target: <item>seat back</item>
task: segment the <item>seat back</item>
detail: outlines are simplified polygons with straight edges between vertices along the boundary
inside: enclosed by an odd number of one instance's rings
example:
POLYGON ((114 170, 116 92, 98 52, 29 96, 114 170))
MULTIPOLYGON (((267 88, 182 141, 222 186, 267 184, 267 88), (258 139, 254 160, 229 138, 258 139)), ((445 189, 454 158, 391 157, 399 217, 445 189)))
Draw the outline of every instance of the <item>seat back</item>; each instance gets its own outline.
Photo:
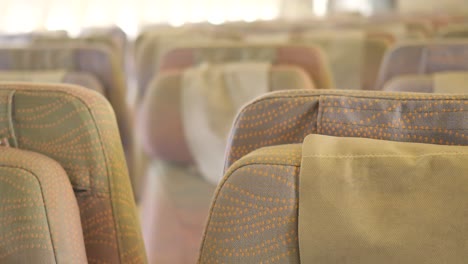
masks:
POLYGON ((310 45, 315 45, 322 48, 328 59, 332 70, 336 88, 347 90, 371 90, 375 85, 380 66, 386 51, 389 47, 389 44, 379 36, 374 35, 370 37, 362 30, 357 29, 353 30, 317 30, 307 33, 299 34, 293 43, 298 43, 310 45))
POLYGON ((219 35, 214 32, 207 32, 200 30, 189 30, 179 29, 166 32, 149 32, 142 35, 138 43, 136 43, 135 52, 136 67, 139 90, 139 97, 142 98, 150 82, 158 72, 158 68, 164 55, 172 49, 184 47, 190 47, 194 45, 203 45, 217 43, 220 45, 225 45, 237 40, 236 36, 226 35, 219 35), (190 40, 189 44, 186 40, 190 40))
POLYGON ((461 40, 455 41, 439 41, 427 43, 420 42, 418 43, 404 44, 397 46, 388 52, 383 62, 377 83, 376 89, 379 90, 383 89, 385 83, 393 78, 403 75, 422 74, 429 74, 448 71, 468 71, 468 42, 461 40))
MULTIPOLYGON (((155 159, 182 164, 193 164, 193 158, 186 141, 186 137, 184 133, 183 124, 181 94, 183 87, 183 71, 179 71, 175 70, 162 72, 156 76, 149 86, 148 93, 144 100, 139 113, 138 128, 138 136, 147 153, 155 159), (163 127, 159 124, 165 124, 163 127)), ((306 89, 314 89, 314 85, 307 76, 304 70, 295 66, 273 66, 270 70, 269 79, 270 91, 306 89)))
POLYGON ((165 55, 162 60, 158 71, 175 70, 182 70, 204 62, 217 63, 252 61, 270 62, 274 65, 294 65, 303 68, 308 74, 318 89, 330 89, 334 86, 329 68, 324 55, 320 49, 308 46, 276 45, 240 44, 239 45, 221 46, 206 46, 194 48, 182 48, 173 50, 165 55))
POLYGON ((383 90, 386 91, 411 92, 440 93, 449 93, 462 94, 468 92, 468 72, 442 72, 429 75, 413 75, 397 77, 388 82, 385 86, 383 90))
POLYGON ((0 206, 0 217, 2 224, 0 228, 0 236, 3 240, 0 244, 0 262, 5 264, 24 263, 29 263, 33 260, 44 263, 87 263, 79 211, 72 187, 65 171, 57 162, 45 156, 33 152, 16 149, 8 146, 7 141, 3 141, 4 145, 0 147, 0 191, 2 198, 2 202, 0 206))
MULTIPOLYGON (((138 135, 152 161, 142 199, 142 223, 146 245, 150 261, 156 263, 192 263, 196 261, 204 225, 208 213, 210 200, 223 169, 223 155, 228 134, 225 128, 230 126, 237 109, 248 101, 238 95, 245 93, 245 89, 256 90, 265 80, 256 79, 266 67, 260 63, 260 71, 249 67, 247 71, 252 74, 247 77, 236 74, 230 75, 231 67, 218 69, 214 66, 205 70, 206 65, 185 71, 161 72, 151 84, 143 102, 139 117, 138 135), (219 85, 219 80, 224 78, 234 82, 225 86, 219 85), (259 81, 251 86, 241 84, 245 77, 250 81, 259 81), (207 82, 199 78, 207 75, 207 82), (191 87, 192 83, 200 85, 191 87), (204 106, 210 110, 203 111, 204 106), (239 91, 237 95, 231 92, 239 91), (229 76, 236 76, 230 80, 229 76)), ((302 69, 292 66, 273 66, 266 74, 268 89, 313 89, 310 80, 302 69)))
POLYGON ((93 75, 89 73, 83 72, 50 71, 0 71, 0 81, 5 82, 12 82, 16 81, 27 82, 38 82, 61 83, 65 83, 74 84, 80 86, 85 87, 98 92, 104 95, 104 89, 102 85, 98 79, 93 75))
POLYGON ((0 120, 0 137, 5 139, 12 148, 30 151, 43 155, 58 162, 66 172, 78 202, 87 257, 90 263, 145 263, 146 259, 132 191, 116 121, 112 108, 105 98, 94 91, 76 86, 60 84, 53 85, 22 83, 1 83, 0 88, 0 107, 2 116, 0 120))
MULTIPOLYGON (((304 193, 300 192, 299 178, 301 171, 301 160, 304 158, 301 145, 308 134, 318 134, 339 137, 352 137, 404 142, 427 143, 441 145, 468 145, 464 110, 468 101, 468 96, 431 95, 375 92, 371 93, 336 91, 297 91, 272 93, 249 104, 240 112, 233 126, 226 156, 226 173, 215 194, 203 241, 199 263, 221 262, 226 263, 257 263, 261 261, 274 261, 282 263, 301 263, 301 254, 308 254, 307 250, 300 252, 301 233, 298 233, 299 199, 304 193)), ((336 147, 330 143, 320 146, 324 149, 336 147)), ((323 251, 323 255, 328 256, 333 252, 323 251)), ((326 236, 319 241, 331 241, 326 236)), ((367 258, 373 254, 361 255, 367 258)))
POLYGON ((126 87, 123 70, 119 66, 117 59, 109 49, 104 46, 98 45, 93 45, 71 44, 67 45, 52 44, 44 45, 38 45, 23 47, 0 47, 0 71, 43 71, 54 70, 70 72, 78 72, 91 74, 100 81, 104 90, 104 94, 113 107, 118 121, 119 129, 130 169, 132 171, 133 138, 131 114, 125 99, 126 97, 126 87))

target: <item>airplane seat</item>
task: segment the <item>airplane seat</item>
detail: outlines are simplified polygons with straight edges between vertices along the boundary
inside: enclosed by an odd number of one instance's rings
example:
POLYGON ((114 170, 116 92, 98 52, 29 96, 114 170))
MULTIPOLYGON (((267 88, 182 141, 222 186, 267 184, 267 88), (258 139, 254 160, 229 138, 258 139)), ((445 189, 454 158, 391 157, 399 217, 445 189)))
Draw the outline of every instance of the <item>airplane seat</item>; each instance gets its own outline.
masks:
POLYGON ((435 93, 449 93, 462 94, 468 92, 468 72, 441 72, 429 75, 410 75, 393 78, 384 87, 383 91, 408 92, 435 93))
POLYGON ((182 27, 163 32, 157 31, 150 31, 142 33, 135 44, 135 57, 136 71, 139 89, 139 98, 143 97, 150 82, 158 72, 158 68, 164 55, 171 50, 180 47, 208 44, 227 45, 240 40, 235 34, 225 33, 221 34, 216 31, 208 31, 201 28, 194 28, 190 30, 187 28, 182 27))
POLYGON ((375 263, 387 259, 400 263, 439 263, 449 259, 451 263, 463 263, 467 256, 463 246, 456 241, 467 232, 464 218, 466 188, 464 182, 466 167, 466 148, 468 141, 463 131, 467 129, 463 110, 468 102, 468 97, 463 95, 447 95, 316 90, 272 93, 259 98, 242 109, 233 124, 226 154, 225 176, 219 184, 213 200, 201 248, 199 263, 258 263, 262 262, 293 263, 337 263, 345 259, 350 263, 375 263), (446 180, 453 167, 456 172, 453 181, 446 180))
POLYGON ((295 65, 304 69, 314 83, 316 88, 321 89, 332 89, 334 85, 330 70, 325 55, 321 49, 316 47, 301 45, 282 45, 238 44, 230 45, 206 45, 198 47, 186 48, 177 48, 172 50, 164 55, 159 66, 158 72, 170 70, 182 70, 199 64, 204 62, 215 63, 237 62, 250 61, 260 61, 270 63, 274 65, 295 65))
MULTIPOLYGON (((99 81, 104 89, 105 96, 109 101, 113 107, 117 118, 122 141, 131 175, 132 182, 134 187, 139 186, 139 181, 138 177, 134 172, 134 163, 133 156, 134 154, 132 120, 133 116, 126 101, 126 87, 123 70, 119 67, 118 60, 107 46, 96 44, 72 44, 71 42, 66 45, 61 45, 57 43, 51 44, 38 44, 33 46, 17 47, 0 47, 0 71, 24 71, 28 72, 49 71, 54 71, 77 72, 91 74, 99 81)), ((135 188, 135 195, 139 195, 139 191, 135 188)))
MULTIPOLYGON (((296 35, 293 42, 302 44, 315 45, 322 48, 328 59, 335 83, 336 89, 353 90, 369 90, 374 87, 380 65, 385 53, 390 45, 382 35, 377 35, 378 31, 371 33, 366 32, 360 29, 340 29, 336 30, 314 30, 296 35)), ((384 34, 387 32, 379 32, 384 34)))
MULTIPOLYGON (((59 168, 54 172, 57 163, 63 168, 73 189, 79 209, 85 248, 88 263, 146 263, 146 257, 134 200, 116 120, 111 106, 105 98, 97 92, 77 86, 61 84, 0 83, 0 107, 1 111, 0 134, 2 141, 14 151, 18 158, 26 156, 19 151, 33 151, 31 163, 39 166, 38 162, 42 162, 44 167, 36 173, 51 173, 45 180, 49 181, 56 175, 53 183, 44 182, 43 189, 48 186, 61 189, 50 191, 54 207, 70 201, 66 195, 58 197, 61 192, 70 191, 60 178, 64 176, 59 168), (43 156, 56 161, 47 161, 43 156)), ((50 215, 71 221, 61 228, 73 228, 60 235, 72 234, 76 232, 77 224, 67 217, 67 212, 72 216, 73 204, 67 211, 60 210, 60 216, 50 215)), ((61 240, 52 239, 66 247, 68 240, 73 238, 57 237, 61 240)), ((22 186, 15 184, 12 192, 24 190, 22 186)), ((52 208, 51 214, 58 214, 59 207, 52 208)), ((25 220, 35 219, 36 215, 32 215, 25 220)), ((68 259, 64 263, 73 262, 75 259, 68 259)), ((26 184, 35 184, 29 179, 26 184)), ((77 257, 81 247, 77 246, 77 257)), ((37 262, 36 258, 27 262, 37 262)), ((2 219, 10 221, 8 217, 2 219)))
MULTIPOLYGON (((43 155, 37 153, 10 147, 6 138, 2 138, 2 143, 0 147, 0 190, 2 202, 0 208, 0 217, 2 223, 0 227, 0 236, 3 240, 0 244, 0 262, 5 264, 24 263, 87 263, 79 211, 76 198, 67 175, 62 166, 55 161, 43 155)), ((6 94, 3 90, 0 92, 4 100, 6 94)), ((0 110, 3 118, 6 113, 0 110)), ((2 136, 7 135, 1 132, 2 136)))
POLYGON ((397 45, 386 54, 380 71, 376 87, 376 90, 382 90, 386 83, 392 79, 403 75, 426 74, 431 74, 443 72, 468 71, 468 64, 465 63, 468 58, 468 42, 461 40, 439 40, 430 42, 416 42, 397 45))
POLYGON ((140 110, 138 132, 141 144, 152 159, 141 202, 143 232, 149 257, 150 263, 195 263, 198 255, 201 238, 212 195, 222 173, 224 152, 230 126, 238 109, 256 96, 275 89, 314 89, 313 85, 304 70, 296 66, 274 66, 264 63, 250 62, 246 63, 229 63, 217 65, 205 64, 182 71, 164 71, 159 73, 151 83, 140 110))
POLYGON ((100 81, 92 74, 85 72, 70 72, 57 70, 55 71, 0 71, 0 81, 5 82, 33 82, 65 83, 72 84, 88 88, 97 92, 104 95, 105 91, 100 81))

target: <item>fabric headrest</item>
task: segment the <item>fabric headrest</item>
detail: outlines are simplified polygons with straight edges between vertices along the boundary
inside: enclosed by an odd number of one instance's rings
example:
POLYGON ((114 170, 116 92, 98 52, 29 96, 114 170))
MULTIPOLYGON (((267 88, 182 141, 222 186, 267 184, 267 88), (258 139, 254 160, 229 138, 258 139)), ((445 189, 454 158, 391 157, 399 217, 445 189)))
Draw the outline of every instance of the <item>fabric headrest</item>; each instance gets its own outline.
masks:
MULTIPOLYGON (((193 164, 194 160, 187 142, 182 119, 182 81, 184 72, 171 70, 159 73, 156 78, 152 81, 148 89, 141 106, 138 117, 138 121, 137 134, 146 152, 154 158, 162 160, 186 164, 193 164)), ((314 85, 303 69, 293 65, 282 65, 280 66, 273 66, 270 70, 270 91, 292 89, 314 89, 314 85)))
POLYGON ((428 74, 447 71, 468 71, 468 41, 460 40, 455 41, 440 41, 427 43, 423 42, 408 44, 403 44, 396 47, 387 53, 382 65, 377 84, 377 89, 382 90, 386 82, 393 78, 401 75, 422 74, 428 74))
POLYGON ((259 148, 276 145, 302 143, 305 137, 310 134, 320 134, 333 136, 362 137, 398 141, 405 141, 446 145, 459 144, 468 145, 468 139, 460 132, 454 133, 460 129, 464 131, 466 123, 463 109, 468 96, 460 95, 444 95, 409 93, 398 93, 347 91, 329 91, 314 90, 304 91, 275 92, 260 98, 243 108, 238 115, 231 131, 231 140, 228 144, 226 155, 225 170, 242 157, 259 148), (430 119, 425 118, 421 119, 422 115, 431 115, 430 119), (264 115, 273 117, 265 120, 264 115), (278 114, 278 109, 282 109, 282 113, 278 114), (450 113, 450 119, 446 118, 450 113))
POLYGON ((183 48, 175 49, 167 53, 163 58, 160 65, 159 71, 174 70, 183 70, 196 65, 202 62, 213 62, 217 63, 243 61, 261 61, 270 62, 274 65, 295 65, 304 69, 316 85, 317 89, 330 89, 334 86, 329 67, 324 54, 321 49, 311 46, 289 45, 270 45, 266 46, 251 44, 247 45, 206 46, 195 48, 183 48))

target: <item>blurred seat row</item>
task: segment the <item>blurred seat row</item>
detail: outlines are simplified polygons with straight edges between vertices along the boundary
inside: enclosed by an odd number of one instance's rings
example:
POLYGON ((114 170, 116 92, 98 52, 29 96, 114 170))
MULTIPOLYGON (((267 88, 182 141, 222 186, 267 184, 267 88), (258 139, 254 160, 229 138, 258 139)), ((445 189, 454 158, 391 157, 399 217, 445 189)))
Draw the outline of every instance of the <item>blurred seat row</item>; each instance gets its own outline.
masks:
POLYGON ((222 25, 196 24, 180 27, 152 26, 145 28, 134 42, 129 40, 119 28, 89 28, 73 39, 64 32, 41 32, 19 35, 0 35, 0 212, 0 263, 9 263, 307 263, 339 263, 345 258, 351 263, 375 263, 382 259, 395 259, 399 263, 464 263, 468 255, 456 242, 468 234, 463 221, 465 178, 456 176, 451 185, 436 180, 448 176, 447 171, 462 171, 468 163, 459 161, 468 153, 464 148, 446 145, 468 145, 466 114, 468 83, 468 16, 442 15, 391 15, 375 17, 335 17, 319 20, 230 23, 222 25), (428 184, 416 176, 429 174, 433 175, 428 184))

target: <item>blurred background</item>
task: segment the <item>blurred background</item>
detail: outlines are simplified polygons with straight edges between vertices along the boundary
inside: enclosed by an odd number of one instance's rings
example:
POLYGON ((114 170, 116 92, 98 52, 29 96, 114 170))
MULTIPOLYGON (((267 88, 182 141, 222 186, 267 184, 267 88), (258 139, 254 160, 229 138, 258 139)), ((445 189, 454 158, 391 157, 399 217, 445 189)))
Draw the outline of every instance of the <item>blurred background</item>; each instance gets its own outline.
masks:
POLYGON ((373 14, 395 12, 405 13, 452 12, 461 12, 468 10, 468 2, 463 0, 447 0, 443 1, 433 0, 290 0, 157 0, 6 0, 0 0, 0 31, 7 32, 29 32, 35 30, 65 30, 72 34, 78 34, 81 28, 90 27, 116 25, 120 27, 131 37, 136 37, 140 29, 148 24, 161 23, 167 23, 174 26, 180 26, 187 23, 193 23, 206 21, 213 24, 220 24, 226 22, 242 21, 251 22, 259 20, 286 19, 294 19, 312 16, 324 16, 342 12, 357 13, 368 16, 373 14))

